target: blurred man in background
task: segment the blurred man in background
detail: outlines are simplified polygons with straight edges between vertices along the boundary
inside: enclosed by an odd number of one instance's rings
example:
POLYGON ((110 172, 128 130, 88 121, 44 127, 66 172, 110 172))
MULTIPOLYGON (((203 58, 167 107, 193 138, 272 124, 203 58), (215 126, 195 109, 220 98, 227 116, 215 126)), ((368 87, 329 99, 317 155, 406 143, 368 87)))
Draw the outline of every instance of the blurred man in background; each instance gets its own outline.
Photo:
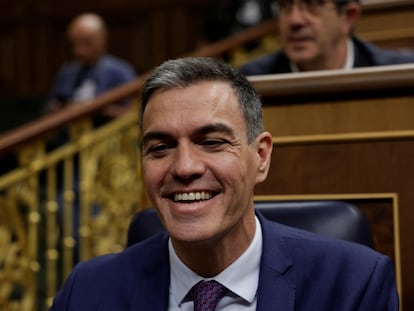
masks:
POLYGON ((358 0, 277 0, 277 12, 279 27, 279 36, 282 49, 241 66, 241 72, 247 75, 254 75, 284 73, 303 71, 339 69, 349 69, 358 67, 375 66, 410 63, 414 62, 414 53, 407 53, 382 49, 359 39, 352 32, 361 12, 361 6, 358 0))
POLYGON ((47 107, 48 111, 53 111, 62 107, 71 102, 85 102, 99 95, 112 88, 119 86, 136 78, 136 74, 132 66, 126 62, 107 53, 107 29, 104 21, 99 15, 88 13, 75 17, 68 26, 67 36, 71 46, 71 50, 74 59, 70 62, 62 66, 58 73, 49 96, 47 107))

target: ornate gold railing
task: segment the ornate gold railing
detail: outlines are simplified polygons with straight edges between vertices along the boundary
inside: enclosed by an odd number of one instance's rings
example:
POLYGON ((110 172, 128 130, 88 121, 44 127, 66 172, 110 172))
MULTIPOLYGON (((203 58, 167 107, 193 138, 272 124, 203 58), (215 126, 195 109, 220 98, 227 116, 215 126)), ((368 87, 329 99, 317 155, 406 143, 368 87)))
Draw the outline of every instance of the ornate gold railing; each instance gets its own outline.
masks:
MULTIPOLYGON (((98 110, 112 100, 112 94, 93 102, 90 106, 68 114, 60 114, 43 120, 51 124, 49 129, 38 130, 42 135, 33 134, 33 138, 20 141, 11 135, 1 138, 3 151, 5 145, 14 145, 9 141, 16 140, 13 154, 17 156, 17 166, 0 177, 0 311, 20 311, 47 310, 55 294, 77 261, 87 259, 101 254, 120 251, 124 248, 130 217, 145 204, 141 180, 138 139, 139 133, 137 108, 98 127, 92 127, 93 110, 98 110), (50 142, 57 139, 57 133, 70 133, 68 140, 52 148, 50 142), (53 129, 53 118, 66 120, 66 127, 53 129), (84 114, 89 111, 84 118, 79 118, 76 114, 84 114)), ((125 91, 129 94, 139 87, 139 83, 137 83, 125 91)), ((25 133, 39 129, 39 124, 33 124, 25 133)))

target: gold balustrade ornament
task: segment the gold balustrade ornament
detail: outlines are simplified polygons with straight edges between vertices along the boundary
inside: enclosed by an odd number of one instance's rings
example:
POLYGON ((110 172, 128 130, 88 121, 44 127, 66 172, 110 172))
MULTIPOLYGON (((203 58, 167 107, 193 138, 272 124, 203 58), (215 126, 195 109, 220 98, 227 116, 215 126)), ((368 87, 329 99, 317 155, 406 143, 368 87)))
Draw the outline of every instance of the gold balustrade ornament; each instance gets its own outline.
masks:
POLYGON ((79 121, 70 126, 70 140, 56 147, 50 148, 47 138, 26 144, 17 153, 19 165, 0 177, 0 311, 24 311, 47 310, 51 304, 56 293, 76 263, 101 254, 121 251, 125 246, 128 226, 131 216, 143 206, 143 195, 138 141, 139 137, 138 114, 134 111, 107 123, 94 129, 90 118, 79 121))

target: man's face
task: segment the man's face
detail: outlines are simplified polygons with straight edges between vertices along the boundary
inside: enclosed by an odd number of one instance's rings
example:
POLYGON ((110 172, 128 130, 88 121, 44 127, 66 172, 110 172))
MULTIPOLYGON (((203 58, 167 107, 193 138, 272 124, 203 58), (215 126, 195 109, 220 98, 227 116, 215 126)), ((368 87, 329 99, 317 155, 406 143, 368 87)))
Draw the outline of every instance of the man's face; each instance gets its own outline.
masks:
POLYGON ((85 65, 93 65, 105 51, 105 35, 99 30, 90 27, 84 23, 73 24, 68 33, 68 38, 71 46, 73 57, 81 63, 85 65))
POLYGON ((321 2, 315 1, 312 9, 298 1, 287 9, 281 8, 279 16, 279 26, 281 43, 285 52, 290 60, 295 63, 303 70, 314 70, 331 69, 323 67, 327 64, 339 63, 335 59, 338 55, 338 48, 345 43, 348 38, 351 27, 344 11, 338 12, 335 5, 332 1, 321 2))
POLYGON ((245 121, 240 110, 238 101, 232 89, 227 83, 202 81, 186 87, 167 90, 158 90, 151 96, 143 116, 143 158, 144 182, 153 203, 157 209, 163 223, 174 241, 195 242, 211 241, 224 236, 227 232, 241 230, 245 227, 254 228, 253 205, 253 186, 264 179, 266 174, 257 171, 261 161, 256 149, 257 143, 248 144, 245 121))

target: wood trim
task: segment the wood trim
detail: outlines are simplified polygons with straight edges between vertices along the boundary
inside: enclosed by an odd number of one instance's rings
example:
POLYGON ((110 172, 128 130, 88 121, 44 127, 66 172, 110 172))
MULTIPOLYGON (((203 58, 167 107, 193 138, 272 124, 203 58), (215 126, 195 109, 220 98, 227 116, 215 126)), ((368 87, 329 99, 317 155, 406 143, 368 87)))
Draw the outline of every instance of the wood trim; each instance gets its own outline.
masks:
POLYGON ((265 22, 261 24, 238 33, 232 36, 233 37, 226 38, 215 43, 210 44, 197 49, 186 56, 211 57, 219 57, 226 53, 237 48, 241 47, 245 44, 254 40, 262 37, 269 34, 276 33, 278 28, 276 20, 272 19, 265 22))
POLYGON ((104 108, 112 104, 125 97, 137 95, 145 80, 146 75, 142 75, 141 78, 105 93, 91 101, 82 105, 73 105, 69 104, 67 108, 61 110, 24 125, 15 130, 6 133, 0 137, 0 155, 4 154, 24 143, 34 139, 35 138, 61 128, 76 120, 94 115, 104 108))
POLYGON ((402 7, 409 7, 414 5, 413 1, 411 0, 363 0, 366 1, 362 4, 363 10, 363 12, 368 12, 377 10, 392 9, 399 9, 402 7))
POLYGON ((355 142, 360 141, 379 141, 385 139, 401 140, 410 139, 414 139, 414 130, 407 130, 405 131, 391 131, 375 132, 353 133, 330 134, 308 135, 293 136, 279 137, 273 137, 273 143, 277 145, 291 145, 301 143, 301 144, 324 143, 350 142, 353 141, 355 142))
POLYGON ((336 70, 296 73, 250 76, 249 79, 262 97, 289 97, 298 98, 313 95, 323 94, 328 95, 336 94, 337 97, 342 97, 347 93, 351 92, 356 95, 369 91, 393 91, 405 89, 413 90, 414 80, 414 64, 405 64, 401 65, 396 65, 358 68, 348 71, 336 70))
POLYGON ((413 26, 408 28, 402 29, 397 29, 381 30, 363 33, 362 33, 358 36, 361 38, 369 41, 379 43, 377 42, 388 41, 403 40, 409 38, 414 38, 414 30, 413 26))

